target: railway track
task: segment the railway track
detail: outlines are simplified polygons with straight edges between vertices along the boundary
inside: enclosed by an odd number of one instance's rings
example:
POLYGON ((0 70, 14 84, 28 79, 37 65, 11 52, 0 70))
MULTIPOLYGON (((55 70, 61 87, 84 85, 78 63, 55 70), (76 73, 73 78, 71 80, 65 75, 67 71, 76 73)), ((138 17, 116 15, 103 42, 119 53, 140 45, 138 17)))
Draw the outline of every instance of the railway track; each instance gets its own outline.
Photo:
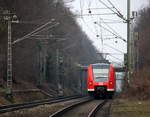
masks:
POLYGON ((73 104, 70 106, 64 108, 56 112, 49 116, 50 117, 95 117, 98 110, 99 111, 107 102, 107 100, 100 100, 86 99, 86 100, 79 102, 75 104, 73 104))
POLYGON ((67 101, 71 100, 85 97, 86 96, 76 95, 75 96, 61 97, 53 98, 42 100, 35 101, 27 103, 17 104, 8 105, 0 106, 0 115, 2 113, 9 112, 21 109, 34 107, 37 106, 47 104, 51 104, 60 102, 67 101))

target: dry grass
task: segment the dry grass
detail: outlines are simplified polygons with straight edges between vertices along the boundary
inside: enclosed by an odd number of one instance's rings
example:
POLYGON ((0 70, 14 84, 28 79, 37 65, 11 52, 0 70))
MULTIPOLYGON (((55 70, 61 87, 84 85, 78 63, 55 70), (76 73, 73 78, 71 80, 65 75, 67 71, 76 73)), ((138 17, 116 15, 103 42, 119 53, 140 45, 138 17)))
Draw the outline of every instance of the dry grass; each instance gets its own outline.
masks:
POLYGON ((150 74, 149 70, 150 68, 148 67, 147 67, 142 70, 137 72, 132 75, 132 79, 130 81, 130 87, 125 89, 124 94, 125 97, 129 97, 131 98, 143 100, 148 99, 150 99, 150 74))
POLYGON ((31 92, 27 93, 17 93, 13 95, 13 97, 12 101, 9 101, 5 99, 5 95, 3 92, 0 96, 0 105, 15 104, 23 103, 28 102, 35 101, 36 100, 47 99, 48 97, 44 95, 40 92, 31 92))
POLYGON ((149 110, 150 105, 150 101, 146 101, 130 100, 118 100, 118 99, 114 101, 111 108, 111 117, 150 117, 150 108, 149 110))

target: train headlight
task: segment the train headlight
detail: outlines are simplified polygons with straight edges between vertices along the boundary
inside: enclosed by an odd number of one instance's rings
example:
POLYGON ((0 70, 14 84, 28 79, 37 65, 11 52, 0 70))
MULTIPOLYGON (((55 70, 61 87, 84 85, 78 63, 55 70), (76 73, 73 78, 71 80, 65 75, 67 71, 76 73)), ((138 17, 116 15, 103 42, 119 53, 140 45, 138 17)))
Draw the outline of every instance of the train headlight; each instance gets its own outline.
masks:
POLYGON ((109 83, 111 86, 113 84, 111 80, 109 83))
POLYGON ((89 82, 89 85, 92 85, 93 83, 94 82, 89 82))

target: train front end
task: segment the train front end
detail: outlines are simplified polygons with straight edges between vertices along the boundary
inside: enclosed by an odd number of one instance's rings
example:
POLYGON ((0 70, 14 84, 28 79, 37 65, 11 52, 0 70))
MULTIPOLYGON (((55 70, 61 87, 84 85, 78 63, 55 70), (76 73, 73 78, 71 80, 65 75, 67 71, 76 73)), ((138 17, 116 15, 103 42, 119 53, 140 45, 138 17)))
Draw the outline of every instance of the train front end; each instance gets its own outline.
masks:
POLYGON ((112 98, 113 92, 114 94, 115 86, 115 75, 113 66, 110 64, 99 63, 97 64, 92 64, 88 66, 87 83, 87 89, 89 94, 96 97, 105 97, 112 98))

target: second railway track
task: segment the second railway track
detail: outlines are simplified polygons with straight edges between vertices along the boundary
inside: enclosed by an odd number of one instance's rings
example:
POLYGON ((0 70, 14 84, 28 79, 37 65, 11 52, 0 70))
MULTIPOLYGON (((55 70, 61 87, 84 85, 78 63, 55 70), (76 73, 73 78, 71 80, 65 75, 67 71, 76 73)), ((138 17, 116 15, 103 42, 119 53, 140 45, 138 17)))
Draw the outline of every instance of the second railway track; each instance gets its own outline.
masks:
POLYGON ((60 110, 49 116, 50 117, 95 117, 95 116, 97 112, 98 111, 106 104, 107 100, 100 100, 86 99, 86 100, 79 102, 70 106, 64 108, 60 110))
POLYGON ((61 97, 53 98, 42 100, 35 101, 27 103, 17 104, 8 105, 0 106, 0 115, 2 113, 9 112, 21 109, 34 107, 37 106, 47 104, 51 104, 60 102, 67 101, 80 98, 84 97, 86 96, 76 95, 75 96, 61 97))

